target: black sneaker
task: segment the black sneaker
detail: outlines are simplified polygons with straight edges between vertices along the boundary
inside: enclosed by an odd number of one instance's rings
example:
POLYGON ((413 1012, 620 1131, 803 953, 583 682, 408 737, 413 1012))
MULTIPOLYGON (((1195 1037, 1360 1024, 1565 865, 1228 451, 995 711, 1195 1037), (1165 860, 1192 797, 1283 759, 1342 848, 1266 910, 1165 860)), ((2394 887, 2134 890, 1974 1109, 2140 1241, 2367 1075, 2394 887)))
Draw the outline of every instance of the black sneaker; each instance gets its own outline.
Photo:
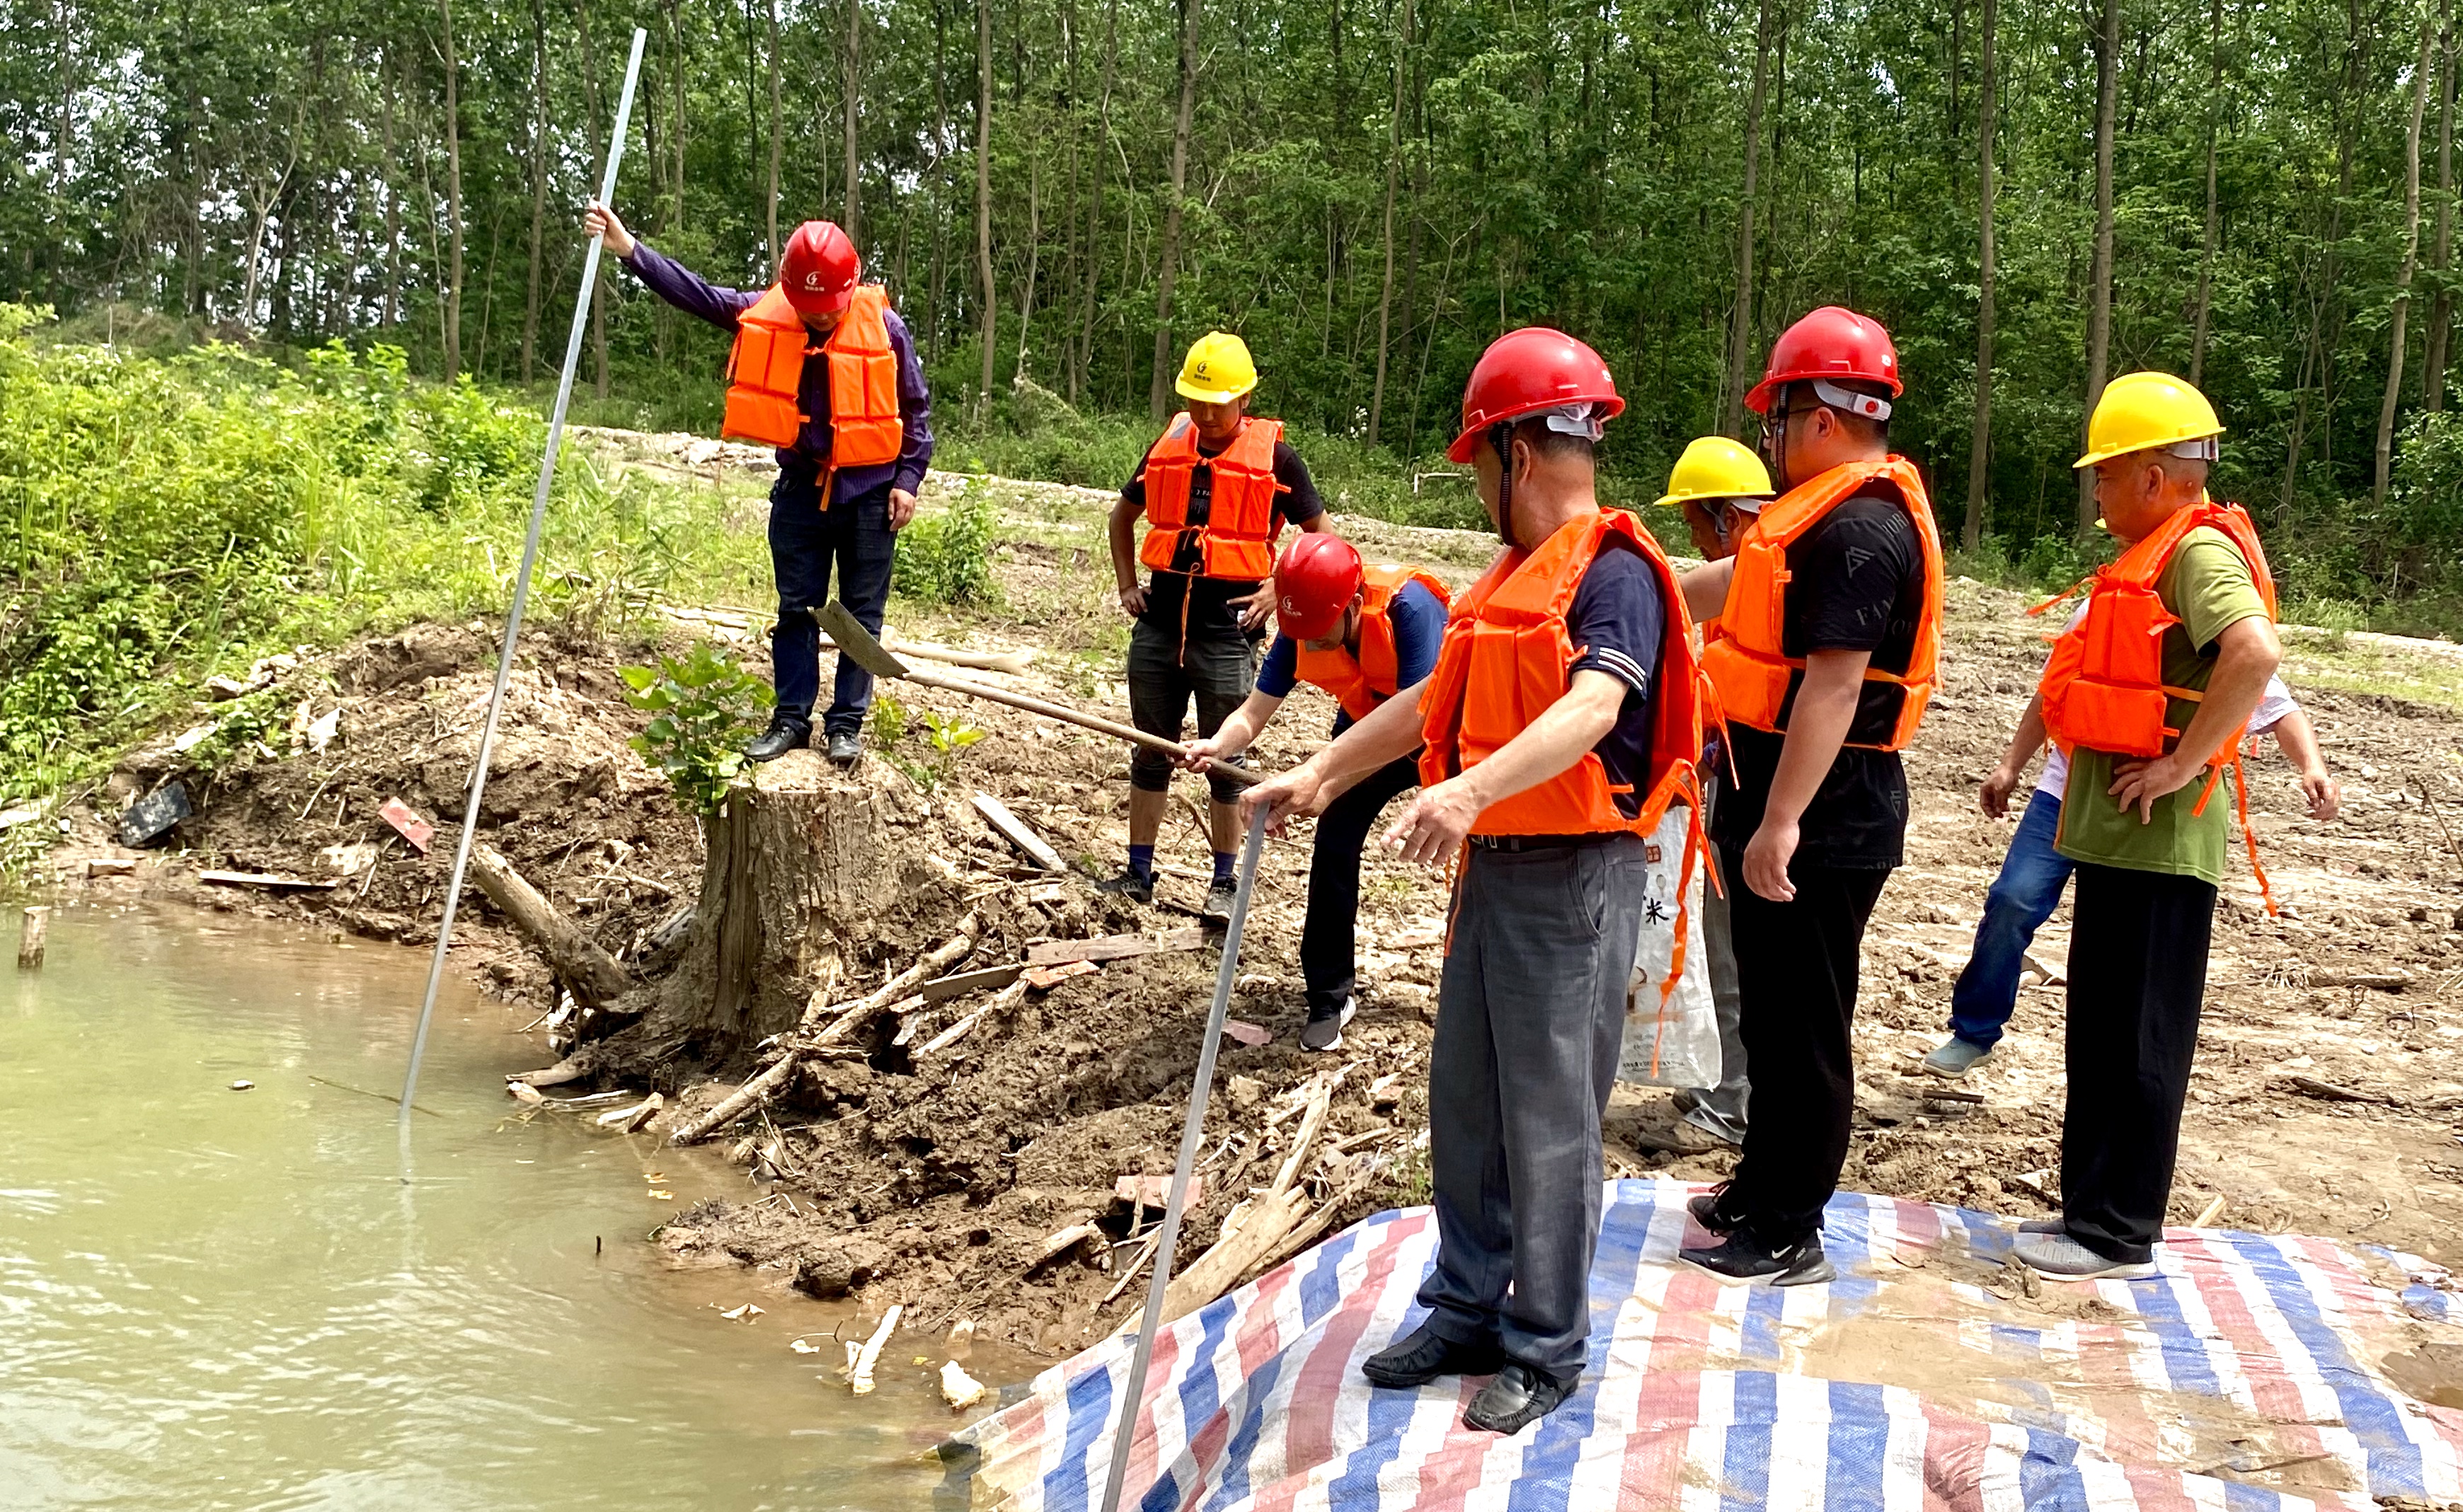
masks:
POLYGON ((1412 1390, 1447 1374, 1477 1375, 1496 1372, 1506 1364, 1500 1346, 1493 1338, 1466 1343, 1449 1340, 1436 1332, 1431 1324, 1425 1322, 1410 1334, 1369 1356, 1362 1365, 1362 1374, 1376 1386, 1412 1390))
POLYGON ((1724 1237, 1733 1232, 1741 1225, 1744 1214, 1728 1203, 1733 1182, 1723 1181, 1716 1184, 1708 1192, 1688 1199, 1687 1209, 1694 1220, 1711 1233, 1724 1237))
POLYGON ((812 727, 808 720, 790 714, 774 714, 764 733, 750 744, 742 752, 749 761, 766 763, 777 759, 792 750, 806 748, 810 743, 812 727))
POLYGON ((1140 904, 1151 904, 1154 896, 1154 881, 1151 874, 1139 873, 1133 870, 1124 870, 1121 875, 1111 879, 1097 883, 1095 889, 1098 893, 1123 896, 1140 904))
POLYGON ((1236 880, 1229 876, 1217 876, 1210 882, 1201 913, 1202 921, 1206 924, 1228 928, 1237 897, 1238 891, 1236 880))
POLYGON ((852 768, 861 760, 861 750, 858 733, 850 731, 833 731, 827 735, 826 757, 830 763, 841 768, 852 768))
POLYGON ((1339 1009, 1320 1012, 1313 1008, 1300 1035, 1300 1043, 1303 1048, 1313 1051, 1333 1051, 1342 1044, 1341 1031, 1356 1015, 1356 999, 1347 997, 1339 1009))
POLYGON ((1679 1259, 1732 1281, 1766 1281, 1776 1286, 1789 1286, 1835 1280, 1836 1270, 1826 1259, 1818 1234, 1774 1250, 1741 1231, 1733 1233, 1715 1247, 1680 1249, 1679 1259))
POLYGON ((1516 1361, 1505 1365, 1465 1409, 1462 1420, 1466 1426, 1511 1436, 1553 1412, 1572 1394, 1580 1380, 1580 1372, 1562 1379, 1540 1372, 1516 1361))

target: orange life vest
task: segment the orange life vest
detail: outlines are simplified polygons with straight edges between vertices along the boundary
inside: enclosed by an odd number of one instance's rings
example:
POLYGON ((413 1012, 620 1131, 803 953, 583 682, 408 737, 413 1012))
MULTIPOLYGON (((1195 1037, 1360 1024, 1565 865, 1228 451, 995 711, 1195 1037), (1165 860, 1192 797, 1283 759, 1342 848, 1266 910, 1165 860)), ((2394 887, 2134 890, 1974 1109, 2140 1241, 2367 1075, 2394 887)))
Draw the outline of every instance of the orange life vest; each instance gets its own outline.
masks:
POLYGON ((831 469, 876 465, 895 461, 904 446, 897 366, 886 325, 887 294, 882 285, 859 285, 842 318, 818 348, 809 346, 809 331, 780 287, 774 285, 740 316, 729 370, 730 378, 721 435, 793 449, 807 420, 798 403, 803 362, 816 352, 828 357, 832 438, 831 469))
POLYGON ((1558 776, 1490 806, 1473 822, 1477 835, 1549 835, 1655 830, 1671 799, 1695 791, 1695 767, 1702 750, 1703 692, 1681 589, 1657 542, 1624 510, 1602 510, 1568 523, 1534 551, 1507 552, 1454 604, 1437 664, 1423 698, 1422 781, 1432 786, 1474 766, 1510 742, 1566 692, 1579 649, 1572 641, 1566 616, 1579 585, 1609 534, 1620 536, 1651 566, 1667 607, 1656 683, 1649 784, 1635 816, 1626 817, 1616 799, 1633 789, 1612 785, 1597 753, 1589 751, 1558 776))
POLYGON ((1296 642, 1296 676, 1334 697, 1345 714, 1357 722, 1399 691, 1399 662, 1389 610, 1396 595, 1407 583, 1418 582, 1433 594, 1441 606, 1449 603, 1449 592, 1439 580, 1421 569, 1381 563, 1364 569, 1358 656, 1339 645, 1322 651, 1296 642))
MULTIPOLYGON (((2165 754, 2183 732, 2168 724, 2169 699, 2201 702, 2204 693, 2165 683, 2162 665, 2164 634, 2181 619, 2164 606, 2156 586, 2189 532, 2204 525, 2224 533, 2246 562, 2271 619, 2277 613, 2276 587, 2253 521, 2240 506, 2204 501, 2176 512, 2115 560, 2082 581, 2091 586, 2086 613, 2056 638, 2038 687, 2047 732, 2065 754, 2081 746, 2120 756, 2155 757, 2165 754)), ((2249 822, 2241 752, 2245 724, 2206 756, 2209 776, 2191 812, 2202 815, 2227 767, 2234 772, 2238 820, 2255 876, 2270 915, 2277 909, 2249 822)), ((2074 587, 2030 611, 2038 615, 2071 596, 2074 587)))
MULTIPOLYGON (((2276 612, 2276 590, 2253 522, 2240 507, 2209 502, 2181 509, 2086 581, 2092 584, 2086 613, 2077 625, 2058 636, 2039 684, 2047 733, 2066 752, 2080 745, 2120 756, 2161 757, 2182 732, 2168 724, 2168 698, 2198 702, 2201 692, 2167 685, 2162 675, 2164 634, 2181 619, 2164 607, 2156 586, 2188 533, 2202 525, 2227 535, 2247 563, 2271 617, 2276 612)), ((2210 765, 2224 765, 2240 741, 2238 731, 2211 755, 2210 765)), ((2037 607, 2038 614, 2069 594, 2037 607)))
POLYGON ((1195 424, 1186 412, 1177 415, 1149 451, 1140 476, 1144 480, 1148 529, 1139 557, 1150 569, 1173 571, 1183 538, 1194 528, 1199 537, 1200 573, 1206 577, 1257 582, 1271 576, 1276 526, 1274 453, 1283 430, 1280 421, 1248 418, 1229 448, 1210 458, 1199 453, 1195 424), (1211 478, 1208 521, 1201 528, 1188 526, 1191 475, 1200 464, 1210 467, 1211 478))
POLYGON ((1944 574, 1939 537, 1921 477, 1907 459, 1894 455, 1883 461, 1842 464, 1780 496, 1762 510, 1738 537, 1733 578, 1721 614, 1706 626, 1703 660, 1729 721, 1770 732, 1783 732, 1782 715, 1806 661, 1784 653, 1786 551, 1842 503, 1878 477, 1898 486, 1921 542, 1924 577, 1923 602, 1908 667, 1902 674, 1867 667, 1865 698, 1885 696, 1892 685, 1904 691, 1889 737, 1879 744, 1850 743, 1864 748, 1896 751, 1911 742, 1937 684, 1944 574))

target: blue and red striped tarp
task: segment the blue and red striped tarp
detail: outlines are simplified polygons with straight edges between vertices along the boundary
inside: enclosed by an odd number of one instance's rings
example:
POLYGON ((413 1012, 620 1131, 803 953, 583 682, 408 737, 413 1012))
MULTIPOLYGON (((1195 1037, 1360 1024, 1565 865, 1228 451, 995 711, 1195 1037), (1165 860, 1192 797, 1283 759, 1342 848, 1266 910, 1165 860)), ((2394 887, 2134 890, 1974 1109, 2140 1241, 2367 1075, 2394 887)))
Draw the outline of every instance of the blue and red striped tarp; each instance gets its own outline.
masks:
MULTIPOLYGON (((1705 1241, 1682 1208, 1692 1188, 1666 1179, 1612 1182, 1592 1282, 1593 1329, 1584 1385, 1559 1412, 1512 1439, 1462 1428, 1458 1414, 1476 1385, 1449 1378, 1418 1392, 1371 1389, 1358 1362, 1420 1321, 1413 1296, 1434 1255, 1434 1223, 1427 1208, 1380 1214, 1174 1325, 1159 1337, 1123 1502, 1147 1512, 1645 1509, 1899 1509, 2261 1512, 2312 1506, 2376 1512, 2378 1497, 2463 1498, 2463 1413, 2408 1397, 2381 1369, 2387 1355, 2463 1333, 2449 1318, 2452 1282, 2437 1268, 2384 1250, 2360 1257, 2321 1239, 2177 1229, 2169 1233, 2158 1279, 2044 1288, 2032 1300, 2005 1263, 2016 1230, 2007 1219, 1917 1202, 1842 1194, 1829 1206, 1824 1236, 1841 1279, 1796 1289, 1728 1285, 1675 1260, 1679 1245, 1705 1241)), ((982 1512, 1087 1512, 1101 1501, 1130 1340, 1117 1337, 1041 1375, 1013 1403, 944 1446, 953 1497, 982 1512)))

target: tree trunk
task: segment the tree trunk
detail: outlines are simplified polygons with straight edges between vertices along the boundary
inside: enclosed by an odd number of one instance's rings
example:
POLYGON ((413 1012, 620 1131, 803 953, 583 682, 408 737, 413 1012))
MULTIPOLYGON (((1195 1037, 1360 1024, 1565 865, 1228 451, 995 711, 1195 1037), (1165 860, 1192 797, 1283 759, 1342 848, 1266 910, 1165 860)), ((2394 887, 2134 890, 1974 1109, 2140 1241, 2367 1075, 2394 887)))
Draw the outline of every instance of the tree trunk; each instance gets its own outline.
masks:
POLYGON ((401 319, 400 192, 396 165, 395 86, 398 76, 391 66, 391 54, 387 52, 380 65, 382 170, 384 202, 385 288, 383 326, 390 331, 401 319))
POLYGON ((1372 449, 1380 444, 1384 400, 1386 387, 1396 266, 1395 223, 1406 75, 1413 19, 1412 0, 1404 0, 1393 57, 1393 77, 1383 216, 1383 270, 1379 301, 1376 361, 1366 436, 1366 443, 1372 449))
POLYGON ((2406 153, 2405 244, 2390 317, 2387 374, 2376 430, 2372 492, 2372 504, 2383 504, 2388 486, 2393 437, 2406 358, 2408 313, 2419 245, 2420 147, 2435 27, 2431 21, 2423 19, 2409 109, 2406 153))
POLYGON ((694 922, 676 969, 660 984, 649 1028, 655 1038, 691 1045, 715 1062, 800 1022, 817 989, 830 989, 894 903, 930 877, 914 863, 930 848, 928 811, 913 786, 894 776, 877 784, 834 770, 815 753, 798 751, 759 768, 753 786, 733 795, 725 810, 708 822, 707 860, 694 922))
POLYGON ((2423 373, 2423 406, 2431 413, 2443 411, 2445 383, 2453 299, 2445 276, 2452 270, 2453 192, 2452 168, 2452 128, 2456 91, 2455 70, 2456 53, 2449 4, 2440 4, 2441 101, 2438 152, 2438 203, 2432 266, 2439 274, 2429 323, 2423 373))
MULTIPOLYGON (((2103 392, 2108 370, 2112 301, 2114 214, 2114 148, 2121 0, 2103 0, 2097 42, 2097 113, 2095 145, 2096 211, 2087 340, 2086 415, 2090 418, 2103 392)), ((2092 530, 2099 512, 2094 496, 2094 469, 2078 469, 2079 486, 2077 529, 2082 538, 2092 530)))
POLYGON ((997 337, 997 305, 992 251, 990 166, 989 158, 992 95, 992 32, 989 0, 976 0, 978 82, 975 142, 977 273, 980 292, 981 352, 977 400, 979 409, 989 399, 992 385, 997 337))
POLYGON ((686 154, 687 93, 686 84, 687 66, 681 28, 680 0, 668 0, 667 8, 674 55, 672 81, 673 125, 668 145, 672 155, 673 221, 670 229, 681 229, 686 221, 686 154))
POLYGON ((851 242, 861 247, 861 201, 860 103, 861 85, 861 27, 863 12, 862 0, 847 0, 848 22, 843 67, 844 155, 845 178, 843 229, 851 242))
POLYGON ((469 875, 493 906, 511 919, 539 951, 560 983, 587 1008, 604 1008, 622 997, 633 986, 631 976, 579 926, 558 910, 494 848, 483 843, 472 848, 469 875))
POLYGON ((517 381, 527 384, 534 376, 541 292, 546 188, 546 153, 548 149, 547 62, 542 0, 532 0, 534 77, 532 149, 531 153, 532 203, 527 262, 527 284, 517 381))
MULTIPOLYGON (((606 140, 602 97, 596 67, 587 0, 579 0, 577 10, 584 81, 585 104, 596 147, 591 173, 592 192, 596 193, 613 144, 606 140)), ((611 393, 606 329, 606 310, 621 281, 611 277, 603 279, 592 304, 593 383, 596 396, 603 401, 611 393)))
POLYGON ((1991 396, 1994 359, 1995 272, 1994 220, 1995 175, 1994 151, 1996 99, 1995 50, 1996 0, 1982 0, 1978 97, 1978 170, 1979 294, 1976 359, 1967 511, 1962 533, 1963 546, 1970 553, 1980 548, 1989 515, 1990 500, 1989 473, 1991 396))
POLYGON ((1091 353, 1095 331, 1101 255, 1104 198, 1111 149, 1110 108, 1115 82, 1118 48, 1118 0, 1107 0, 1105 47, 1099 103, 1099 135, 1087 213, 1089 263, 1082 292, 1080 331, 1068 398, 1075 405, 1091 382, 1091 353))
POLYGON ((1020 306, 1020 329, 1013 376, 1013 386, 1026 378, 1029 349, 1029 335, 1039 270, 1039 201, 1041 154, 1030 156, 1030 205, 1029 253, 1020 306))
POLYGON ((1166 416, 1170 393, 1172 303, 1184 220, 1184 200, 1198 70, 1198 33, 1202 0, 1179 0, 1179 95, 1170 163, 1169 195, 1160 242, 1155 335, 1149 394, 1150 418, 1159 423, 1166 416))
POLYGON ((450 0, 439 0, 442 24, 442 57, 445 74, 445 130, 447 152, 447 185, 449 250, 444 328, 447 378, 450 379, 462 372, 460 344, 465 247, 464 205, 458 114, 458 69, 450 0))
POLYGON ((783 125, 781 112, 781 71, 778 0, 768 0, 768 65, 767 70, 769 135, 765 205, 766 266, 774 271, 778 265, 780 248, 778 215, 783 145, 783 125))
POLYGON ((2202 384, 2212 309, 2212 281, 2219 236, 2219 206, 2217 155, 2220 117, 2223 107, 2223 53, 2220 34, 2221 0, 2210 0, 2212 74, 2207 105, 2205 154, 2205 224, 2194 314, 2190 378, 2192 388, 2202 384))
POLYGON ((1745 396, 1750 388, 1753 337, 1755 220, 1761 126, 1767 93, 1773 0, 1760 0, 1753 81, 1743 137, 1746 155, 1738 205, 1734 299, 1721 423, 1722 432, 1732 435, 1741 434, 1745 396))

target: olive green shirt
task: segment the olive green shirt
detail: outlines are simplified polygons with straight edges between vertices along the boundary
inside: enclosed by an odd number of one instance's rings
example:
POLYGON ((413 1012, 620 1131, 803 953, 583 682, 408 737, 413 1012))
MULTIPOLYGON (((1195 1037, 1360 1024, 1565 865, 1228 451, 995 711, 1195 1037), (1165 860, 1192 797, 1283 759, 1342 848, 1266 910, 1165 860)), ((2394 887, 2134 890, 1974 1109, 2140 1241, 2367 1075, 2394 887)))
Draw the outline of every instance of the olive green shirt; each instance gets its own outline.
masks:
MULTIPOLYGON (((2205 775, 2154 802, 2150 820, 2142 823, 2135 806, 2124 811, 2108 791, 2114 781, 2114 756, 2081 745, 2074 751, 2055 847, 2075 862, 2197 876, 2213 885, 2222 883, 2234 805, 2228 777, 2201 814, 2191 814, 2206 785, 2205 775)), ((2246 562, 2227 535, 2210 527, 2199 527, 2186 535, 2155 585, 2161 601, 2181 621, 2168 628, 2163 638, 2162 676, 2169 686, 2204 691, 2216 663, 2215 642, 2232 624, 2268 613, 2246 562)), ((2174 698, 2168 702, 2167 724, 2186 730, 2198 705, 2174 698)))

